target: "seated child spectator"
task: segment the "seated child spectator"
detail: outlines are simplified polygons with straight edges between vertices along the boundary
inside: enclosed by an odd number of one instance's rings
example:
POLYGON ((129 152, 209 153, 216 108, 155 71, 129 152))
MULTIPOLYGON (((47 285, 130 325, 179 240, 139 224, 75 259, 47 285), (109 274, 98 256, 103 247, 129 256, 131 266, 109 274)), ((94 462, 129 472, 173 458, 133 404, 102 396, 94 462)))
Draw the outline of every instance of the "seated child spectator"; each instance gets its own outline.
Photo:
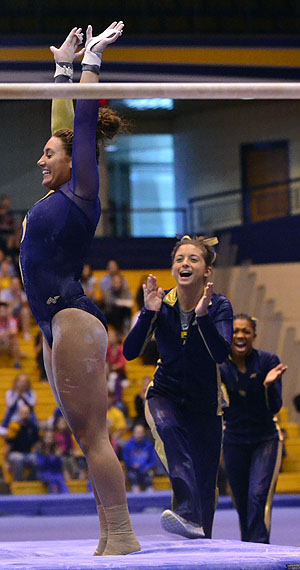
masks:
POLYGON ((129 288, 124 283, 122 276, 116 273, 111 279, 111 284, 103 293, 102 306, 108 322, 111 325, 116 329, 118 333, 124 336, 128 333, 130 325, 131 313, 131 309, 133 305, 132 297, 129 288))
POLYGON ((97 280, 95 276, 93 274, 91 265, 87 263, 85 263, 83 267, 80 282, 84 290, 85 295, 90 298, 95 302, 97 302, 97 280))
POLYGON ((112 277, 116 275, 120 275, 122 279, 124 286, 128 288, 128 284, 126 279, 121 273, 120 267, 118 262, 114 259, 110 259, 107 263, 106 267, 107 273, 100 280, 99 287, 102 295, 111 285, 112 279, 112 277))
POLYGON ((70 492, 66 484, 63 473, 62 449, 55 443, 54 434, 52 430, 46 430, 43 435, 36 453, 37 474, 40 481, 46 485, 49 493, 68 493, 70 492))
POLYGON ((0 302, 0 353, 4 354, 8 354, 12 356, 14 360, 14 368, 21 368, 20 358, 21 357, 18 340, 18 324, 16 319, 9 314, 9 307, 7 303, 0 302))
POLYGON ((131 486, 131 490, 135 492, 142 490, 152 490, 152 481, 154 473, 154 469, 156 464, 156 456, 153 443, 146 437, 144 424, 136 424, 133 429, 133 436, 124 444, 122 457, 126 467, 126 474, 131 486))
POLYGON ((63 465, 63 471, 65 479, 82 479, 86 477, 86 470, 87 472, 86 462, 81 450, 77 445, 64 417, 59 415, 55 423, 54 432, 54 441, 61 454, 63 465))
POLYGON ((20 278, 14 275, 11 279, 9 288, 2 289, 0 292, 0 301, 6 303, 9 307, 10 313, 18 322, 18 324, 22 331, 25 340, 31 340, 30 327, 30 319, 31 315, 26 296, 21 284, 20 278))
POLYGON ((27 374, 21 373, 16 376, 13 383, 12 389, 7 390, 5 395, 6 411, 0 430, 0 435, 4 435, 7 431, 7 428, 10 422, 15 422, 20 420, 20 408, 25 404, 30 408, 30 420, 37 425, 38 421, 34 411, 34 407, 36 403, 36 394, 34 390, 32 390, 30 380, 27 374))
POLYGON ((124 386, 128 386, 129 383, 126 377, 126 360, 123 354, 123 345, 120 336, 114 328, 110 328, 108 332, 108 345, 106 358, 108 381, 108 387, 111 392, 115 392, 115 404, 126 414, 126 409, 122 399, 122 391, 124 386))
POLYGON ((11 472, 15 481, 20 481, 24 480, 24 470, 29 468, 29 473, 26 477, 26 480, 32 480, 36 479, 36 461, 35 448, 39 440, 39 432, 35 423, 30 420, 31 409, 24 403, 19 410, 19 421, 9 423, 6 441, 5 460, 5 469, 11 472))

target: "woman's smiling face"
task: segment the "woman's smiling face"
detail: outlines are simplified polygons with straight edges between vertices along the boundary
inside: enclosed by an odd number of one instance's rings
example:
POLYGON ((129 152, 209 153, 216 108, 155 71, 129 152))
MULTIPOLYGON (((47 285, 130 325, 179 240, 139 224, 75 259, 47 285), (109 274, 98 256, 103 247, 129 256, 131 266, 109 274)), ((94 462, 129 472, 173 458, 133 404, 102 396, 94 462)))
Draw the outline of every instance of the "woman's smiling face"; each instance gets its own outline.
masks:
POLYGON ((183 244, 177 249, 172 266, 172 274, 178 285, 189 285, 197 283, 204 283, 205 279, 211 272, 211 268, 206 266, 206 263, 202 252, 200 248, 192 244, 183 244))
POLYGON ((242 318, 238 318, 234 319, 233 326, 233 331, 232 352, 233 356, 239 356, 239 357, 248 355, 252 350, 254 341, 256 337, 256 334, 252 325, 250 321, 242 318))
POLYGON ((62 139, 54 136, 48 140, 45 146, 42 157, 36 163, 42 168, 43 176, 43 185, 52 190, 56 190, 68 181, 71 177, 71 172, 72 158, 67 154, 63 145, 62 139))

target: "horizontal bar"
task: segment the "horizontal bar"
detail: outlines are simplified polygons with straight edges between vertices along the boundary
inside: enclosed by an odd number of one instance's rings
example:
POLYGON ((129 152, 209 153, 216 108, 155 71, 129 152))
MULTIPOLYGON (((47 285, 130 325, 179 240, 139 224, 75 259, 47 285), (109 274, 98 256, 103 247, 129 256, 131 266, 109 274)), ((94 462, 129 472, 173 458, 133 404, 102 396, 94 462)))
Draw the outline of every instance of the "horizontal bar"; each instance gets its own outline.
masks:
POLYGON ((59 98, 66 99, 70 98, 79 99, 95 99, 99 98, 116 99, 132 98, 136 99, 145 98, 199 99, 300 99, 300 83, 294 82, 245 82, 239 83, 231 82, 171 83, 155 83, 109 83, 85 84, 26 83, 0 83, 0 99, 8 100, 15 99, 24 99, 28 100, 37 99, 48 99, 59 98))

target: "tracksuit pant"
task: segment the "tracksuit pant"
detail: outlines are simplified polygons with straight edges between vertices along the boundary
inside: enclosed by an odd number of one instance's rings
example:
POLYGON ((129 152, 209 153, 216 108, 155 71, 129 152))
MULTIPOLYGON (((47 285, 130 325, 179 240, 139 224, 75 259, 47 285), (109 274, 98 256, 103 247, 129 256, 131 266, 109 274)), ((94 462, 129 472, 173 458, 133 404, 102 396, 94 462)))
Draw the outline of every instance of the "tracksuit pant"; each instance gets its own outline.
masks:
POLYGON ((227 475, 232 492, 234 502, 238 513, 242 540, 248 542, 269 543, 270 535, 272 501, 281 463, 282 443, 277 436, 273 439, 256 443, 233 443, 225 432, 223 450, 227 475))
POLYGON ((215 414, 204 414, 185 404, 179 404, 165 397, 154 395, 147 400, 145 414, 155 440, 155 448, 168 473, 172 486, 174 497, 173 503, 175 512, 187 520, 203 527, 206 538, 211 538, 213 520, 216 504, 216 484, 222 437, 222 417, 215 414))

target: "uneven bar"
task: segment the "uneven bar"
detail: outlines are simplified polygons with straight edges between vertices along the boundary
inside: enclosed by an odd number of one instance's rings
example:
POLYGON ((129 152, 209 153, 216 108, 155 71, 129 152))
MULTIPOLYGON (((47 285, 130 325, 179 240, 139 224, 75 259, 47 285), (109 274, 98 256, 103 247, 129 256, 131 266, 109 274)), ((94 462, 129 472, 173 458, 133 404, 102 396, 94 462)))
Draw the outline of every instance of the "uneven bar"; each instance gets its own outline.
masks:
POLYGON ((217 82, 171 83, 120 83, 78 84, 26 83, 0 83, 0 99, 8 100, 15 99, 37 100, 58 98, 65 99, 71 98, 80 99, 109 98, 107 99, 142 98, 202 99, 300 99, 300 83, 292 82, 217 82))

